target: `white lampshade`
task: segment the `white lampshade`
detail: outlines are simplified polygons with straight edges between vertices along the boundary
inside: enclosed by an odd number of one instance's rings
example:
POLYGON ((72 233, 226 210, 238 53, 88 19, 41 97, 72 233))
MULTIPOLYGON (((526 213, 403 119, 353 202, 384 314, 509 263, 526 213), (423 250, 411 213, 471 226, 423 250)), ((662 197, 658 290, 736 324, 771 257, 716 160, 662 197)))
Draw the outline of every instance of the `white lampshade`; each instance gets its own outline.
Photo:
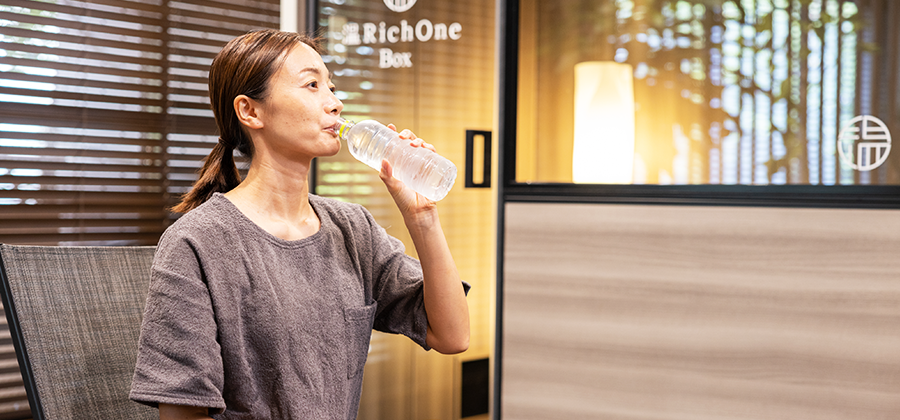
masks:
POLYGON ((635 111, 633 81, 633 71, 631 65, 612 62, 603 62, 595 61, 575 64, 575 88, 573 170, 573 183, 630 184, 633 179, 635 136, 635 111))

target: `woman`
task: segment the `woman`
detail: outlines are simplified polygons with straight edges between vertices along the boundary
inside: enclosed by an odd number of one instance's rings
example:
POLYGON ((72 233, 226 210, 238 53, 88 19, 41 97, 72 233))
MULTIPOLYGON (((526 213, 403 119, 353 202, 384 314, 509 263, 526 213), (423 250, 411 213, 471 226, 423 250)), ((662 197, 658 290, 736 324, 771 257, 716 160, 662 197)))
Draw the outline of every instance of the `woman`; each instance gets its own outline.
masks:
MULTIPOLYGON (((159 407, 160 419, 356 419, 371 329, 407 335, 422 347, 444 353, 458 353, 468 348, 469 328, 465 286, 460 280, 439 222, 435 204, 391 177, 391 166, 383 161, 380 175, 402 214, 422 264, 404 254, 401 242, 388 236, 363 207, 309 194, 307 177, 314 157, 337 154, 341 144, 333 128, 344 104, 334 95, 328 72, 312 40, 295 33, 268 30, 248 33, 228 43, 212 62, 209 78, 210 97, 221 138, 204 163, 199 180, 175 211, 186 212, 161 238, 151 272, 151 285, 142 326, 138 358, 130 397, 135 401, 159 407), (252 159, 246 179, 241 181, 231 156, 235 148, 252 159)), ((399 135, 418 147, 434 148, 404 129, 399 135)))

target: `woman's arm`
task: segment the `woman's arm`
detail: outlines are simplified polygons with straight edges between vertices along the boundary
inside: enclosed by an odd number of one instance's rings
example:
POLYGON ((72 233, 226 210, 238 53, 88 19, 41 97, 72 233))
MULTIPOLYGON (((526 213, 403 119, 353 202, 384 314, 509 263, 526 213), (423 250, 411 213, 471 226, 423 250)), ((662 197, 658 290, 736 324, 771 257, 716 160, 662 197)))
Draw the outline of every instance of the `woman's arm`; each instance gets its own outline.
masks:
MULTIPOLYGON (((392 177, 392 168, 388 162, 383 161, 380 175, 399 208, 409 231, 422 266, 424 277, 424 303, 428 320, 426 344, 440 353, 449 354, 464 352, 469 346, 469 312, 464 289, 440 223, 435 203, 411 190, 400 181, 392 177)), ((419 140, 408 129, 400 133, 400 137, 411 140, 411 144, 434 151, 434 147, 419 140)))
POLYGON ((160 420, 213 420, 208 414, 208 408, 202 407, 162 404, 159 404, 159 412, 160 420))

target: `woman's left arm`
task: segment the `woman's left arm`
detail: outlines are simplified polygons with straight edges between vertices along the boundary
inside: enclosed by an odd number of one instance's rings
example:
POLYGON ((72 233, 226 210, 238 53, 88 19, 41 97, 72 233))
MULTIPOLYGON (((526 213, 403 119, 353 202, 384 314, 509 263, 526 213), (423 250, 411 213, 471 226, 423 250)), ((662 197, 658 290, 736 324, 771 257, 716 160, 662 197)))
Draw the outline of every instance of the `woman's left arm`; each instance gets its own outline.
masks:
MULTIPOLYGON (((416 249, 423 270, 424 280, 424 303, 428 321, 426 344, 440 353, 453 354, 465 351, 469 344, 469 315, 465 292, 440 223, 436 203, 418 194, 398 180, 392 177, 392 168, 388 162, 383 161, 380 175, 399 208, 416 249)), ((423 142, 408 130, 400 132, 400 138, 409 139, 413 145, 434 150, 433 146, 423 142)))

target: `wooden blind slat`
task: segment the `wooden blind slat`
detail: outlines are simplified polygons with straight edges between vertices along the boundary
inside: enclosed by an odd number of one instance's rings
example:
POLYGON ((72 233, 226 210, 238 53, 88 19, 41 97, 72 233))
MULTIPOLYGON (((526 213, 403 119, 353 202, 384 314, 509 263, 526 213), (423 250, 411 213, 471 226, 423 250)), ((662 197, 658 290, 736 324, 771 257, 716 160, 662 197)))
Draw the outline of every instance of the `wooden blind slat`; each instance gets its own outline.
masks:
MULTIPOLYGON (((145 66, 159 66, 160 62, 158 58, 137 57, 107 53, 59 48, 51 48, 43 46, 39 46, 11 43, 4 45, 9 53, 22 52, 26 53, 55 55, 63 59, 68 58, 82 60, 92 60, 105 63, 105 66, 98 66, 90 65, 91 68, 120 67, 124 64, 129 64, 145 66)), ((39 60, 44 66, 53 67, 54 63, 58 61, 39 60)), ((85 67, 84 63, 79 66, 85 67)))
MULTIPOLYGON (((79 21, 88 24, 99 21, 109 22, 109 27, 113 27, 119 22, 126 22, 138 24, 144 24, 158 27, 164 23, 164 17, 158 12, 150 12, 128 8, 133 3, 127 2, 121 2, 117 3, 123 8, 124 13, 117 13, 94 9, 88 15, 83 7, 67 5, 61 2, 56 3, 28 0, 4 0, 8 6, 19 7, 26 9, 30 12, 37 11, 54 12, 74 17, 79 21)), ((56 16, 52 12, 48 15, 37 15, 37 17, 43 18, 45 22, 57 24, 66 21, 64 16, 56 16)))
MULTIPOLYGON (((85 148, 95 148, 104 145, 112 146, 107 150, 113 150, 119 147, 158 147, 158 140, 143 138, 111 137, 107 137, 87 135, 80 135, 76 136, 59 134, 47 133, 17 132, 8 131, 0 133, 0 139, 17 140, 19 139, 41 141, 47 143, 55 143, 71 145, 72 150, 81 150, 85 148)), ((51 146, 47 145, 44 150, 51 150, 51 146)), ((79 154, 73 151, 72 154, 79 154)))
POLYGON ((0 94, 27 96, 34 96, 42 98, 57 99, 66 99, 76 101, 83 101, 103 103, 111 103, 150 106, 161 106, 165 103, 160 99, 148 99, 125 96, 100 95, 54 91, 45 91, 33 89, 22 89, 6 88, 0 87, 0 94))
POLYGON ((52 62, 8 56, 4 57, 0 57, 0 64, 18 67, 18 66, 43 69, 51 69, 68 71, 82 73, 86 73, 115 76, 139 78, 153 80, 157 80, 161 77, 159 72, 155 72, 143 70, 138 71, 134 70, 125 70, 114 67, 102 67, 88 66, 81 64, 76 64, 56 62, 52 62))
POLYGON ((249 20, 241 23, 218 19, 216 15, 202 16, 195 16, 173 15, 170 23, 172 26, 183 27, 188 24, 203 28, 208 28, 204 31, 212 33, 229 33, 235 30, 238 34, 242 34, 252 30, 266 27, 264 21, 253 21, 249 20))
POLYGON ((232 37, 229 35, 223 35, 212 38, 210 37, 208 32, 189 31, 179 27, 180 31, 170 30, 170 40, 179 43, 175 45, 192 44, 197 47, 193 49, 189 48, 184 48, 187 50, 191 50, 204 51, 200 48, 212 49, 213 48, 217 50, 222 48, 227 41, 225 39, 232 37))
MULTIPOLYGON (((148 53, 162 54, 164 48, 160 42, 155 44, 119 41, 112 39, 106 34, 97 33, 96 36, 90 37, 90 45, 96 47, 101 47, 132 50, 148 53), (98 35, 107 35, 102 37, 98 35)), ((4 30, 4 36, 39 39, 45 41, 54 41, 62 43, 71 43, 73 37, 78 35, 74 33, 53 33, 31 29, 24 29, 13 27, 6 27, 4 30)), ((131 37, 140 40, 152 40, 152 38, 136 37, 131 37)), ((70 32, 88 32, 81 30, 74 30, 70 32)), ((17 45, 11 42, 6 45, 17 45)))
POLYGON ((227 41, 233 38, 241 35, 247 31, 246 28, 231 28, 213 25, 213 21, 208 25, 192 22, 187 22, 181 21, 172 26, 177 29, 192 31, 210 35, 214 35, 215 39, 226 38, 222 40, 221 45, 224 46, 227 41))
MULTIPOLYGON (((158 12, 162 4, 162 0, 92 0, 89 2, 93 5, 104 5, 118 7, 126 7, 130 9, 141 10, 151 12, 158 12)), ((67 3, 64 0, 59 3, 67 3)))
MULTIPOLYGON (((225 24, 245 25, 249 27, 257 27, 266 23, 273 23, 277 24, 278 16, 269 16, 258 14, 246 15, 231 15, 227 9, 221 9, 204 6, 200 6, 202 10, 197 10, 181 9, 177 11, 178 15, 187 18, 194 18, 200 20, 216 21, 225 24)), ((173 9, 178 5, 171 1, 170 5, 173 9)))
MULTIPOLYGON (((157 187, 161 186, 161 179, 135 179, 133 178, 125 179, 113 177, 102 178, 82 177, 52 177, 43 176, 39 177, 17 177, 7 177, 2 185, 6 186, 11 185, 26 185, 24 186, 39 184, 45 190, 58 190, 62 187, 71 186, 112 186, 157 187)), ((149 172, 152 174, 158 174, 155 172, 149 172)))
POLYGON ((248 13, 264 14, 277 19, 280 15, 279 10, 280 5, 273 2, 257 1, 224 1, 226 2, 211 0, 179 0, 178 3, 202 6, 206 6, 219 8, 248 13))
MULTIPOLYGON (((150 209, 141 205, 125 205, 119 203, 111 205, 95 206, 77 204, 63 205, 19 206, 0 206, 0 217, 7 219, 58 219, 62 218, 76 220, 104 217, 108 215, 129 215, 139 218, 160 218, 167 213, 163 208, 150 209)), ((4 322, 6 318, 0 317, 4 322)))
POLYGON ((36 153, 33 147, 16 147, 0 146, 0 159, 8 159, 12 155, 34 155, 38 153, 42 156, 52 156, 56 157, 77 156, 80 158, 122 158, 144 160, 159 159, 158 153, 146 152, 121 152, 102 150, 75 150, 67 148, 62 148, 56 149, 48 147, 42 147, 36 153))
MULTIPOLYGON (((79 86, 88 88, 107 89, 112 89, 153 93, 158 93, 163 90, 160 85, 129 83, 131 82, 117 82, 74 78, 59 76, 54 76, 36 75, 24 73, 5 72, 0 75, 0 79, 15 80, 15 81, 74 86, 79 86)), ((184 93, 194 92, 206 94, 206 91, 192 91, 184 88, 184 93)))
MULTIPOLYGON (((40 190, 34 191, 8 190, 3 192, 3 197, 22 199, 25 207, 30 205, 23 201, 33 197, 41 205, 49 204, 53 205, 79 203, 83 203, 87 205, 113 205, 126 199, 131 204, 137 206, 159 207, 164 202, 161 193, 114 193, 92 192, 73 192, 40 190)), ((3 177, 0 181, 6 182, 7 177, 3 177)))
POLYGON ((6 12, 0 11, 0 19, 27 24, 40 25, 49 25, 61 28, 109 34, 114 35, 136 37, 151 40, 158 40, 160 37, 160 25, 164 25, 164 21, 158 21, 151 25, 142 25, 143 29, 132 29, 114 26, 91 24, 92 23, 55 19, 50 19, 46 17, 26 14, 6 12))
POLYGON ((8 121, 18 124, 52 127, 71 127, 142 132, 158 132, 161 128, 165 117, 159 114, 110 110, 84 109, 79 108, 0 102, 0 114, 7 116, 8 121))
POLYGON ((170 67, 182 69, 191 70, 199 72, 203 72, 204 76, 206 74, 212 61, 212 56, 208 57, 197 57, 208 60, 207 64, 203 64, 182 62, 173 62, 170 67))

